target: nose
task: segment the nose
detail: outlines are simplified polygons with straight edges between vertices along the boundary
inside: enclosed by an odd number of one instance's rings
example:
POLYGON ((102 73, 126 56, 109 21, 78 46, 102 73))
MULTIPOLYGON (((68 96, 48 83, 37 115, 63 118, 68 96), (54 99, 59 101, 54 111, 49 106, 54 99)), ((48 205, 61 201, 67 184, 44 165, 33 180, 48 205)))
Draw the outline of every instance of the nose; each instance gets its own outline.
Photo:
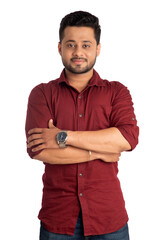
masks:
POLYGON ((83 50, 80 46, 76 46, 72 54, 74 57, 82 57, 83 55, 83 50))

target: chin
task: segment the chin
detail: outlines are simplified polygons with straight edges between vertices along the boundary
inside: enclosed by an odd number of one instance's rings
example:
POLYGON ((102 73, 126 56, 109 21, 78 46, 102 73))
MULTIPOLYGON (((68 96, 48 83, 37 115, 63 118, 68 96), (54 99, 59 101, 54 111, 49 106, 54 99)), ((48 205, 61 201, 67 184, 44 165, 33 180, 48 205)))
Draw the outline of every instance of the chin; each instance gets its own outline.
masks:
POLYGON ((83 74, 88 72, 92 69, 94 65, 91 65, 89 68, 88 66, 83 68, 78 67, 74 68, 71 66, 66 66, 64 65, 66 69, 72 73, 77 74, 83 74))

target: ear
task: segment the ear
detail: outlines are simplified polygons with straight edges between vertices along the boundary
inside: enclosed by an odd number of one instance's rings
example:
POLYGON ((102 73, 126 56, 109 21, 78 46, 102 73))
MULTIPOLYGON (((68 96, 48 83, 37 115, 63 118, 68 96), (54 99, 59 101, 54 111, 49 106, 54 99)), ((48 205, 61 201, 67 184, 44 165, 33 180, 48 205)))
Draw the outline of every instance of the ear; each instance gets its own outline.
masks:
POLYGON ((61 43, 59 41, 58 46, 58 51, 61 56, 61 43))
POLYGON ((97 51, 96 49, 97 53, 97 56, 99 56, 101 49, 101 45, 100 42, 97 46, 97 51))

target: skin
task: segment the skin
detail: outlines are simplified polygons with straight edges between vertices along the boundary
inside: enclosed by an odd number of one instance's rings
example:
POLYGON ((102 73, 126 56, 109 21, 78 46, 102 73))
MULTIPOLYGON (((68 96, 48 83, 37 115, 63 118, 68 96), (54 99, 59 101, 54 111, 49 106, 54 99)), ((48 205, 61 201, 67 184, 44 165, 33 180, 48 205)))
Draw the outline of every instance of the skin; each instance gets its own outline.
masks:
MULTIPOLYGON (((53 125, 53 121, 49 120, 48 128, 37 128, 29 130, 28 147, 29 148, 33 147, 32 151, 35 152, 39 150, 43 150, 33 158, 38 160, 52 164, 67 164, 78 163, 100 159, 105 162, 118 162, 121 152, 132 149, 130 145, 117 128, 114 127, 97 131, 68 131, 67 143, 68 147, 64 149, 60 149, 56 141, 56 136, 60 130, 53 125), (92 151, 91 157, 87 152, 92 151)), ((61 43, 58 44, 58 50, 65 68, 65 73, 69 84, 80 92, 86 88, 93 74, 93 67, 96 61, 97 56, 100 54, 101 44, 97 45, 93 29, 89 27, 67 27, 64 31, 64 37, 61 43)))
POLYGON ((58 44, 58 50, 61 56, 63 64, 64 64, 65 68, 65 72, 69 83, 80 92, 86 87, 93 74, 93 67, 97 57, 100 53, 101 45, 99 44, 98 46, 94 35, 94 31, 92 28, 88 27, 67 27, 64 31, 64 37, 61 43, 58 44))
POLYGON ((38 155, 33 158, 50 164, 68 164, 81 163, 90 161, 98 159, 100 159, 105 162, 115 162, 119 161, 120 153, 103 153, 92 151, 91 156, 89 156, 89 151, 84 149, 77 148, 72 146, 68 146, 68 147, 64 149, 60 149, 55 139, 57 134, 60 130, 55 127, 52 120, 50 120, 48 125, 48 129, 43 128, 39 128, 31 129, 29 132, 30 136, 28 139, 28 146, 29 148, 41 143, 41 145, 35 147, 32 151, 34 152, 44 149, 38 155))

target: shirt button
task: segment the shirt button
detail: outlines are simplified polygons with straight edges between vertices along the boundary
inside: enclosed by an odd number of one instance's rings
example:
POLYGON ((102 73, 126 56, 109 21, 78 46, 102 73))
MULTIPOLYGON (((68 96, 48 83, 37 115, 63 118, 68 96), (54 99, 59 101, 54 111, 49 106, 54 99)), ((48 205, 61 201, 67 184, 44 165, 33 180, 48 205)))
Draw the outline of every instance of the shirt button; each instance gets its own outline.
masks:
POLYGON ((83 97, 80 95, 79 98, 80 99, 83 97))
POLYGON ((84 174, 80 173, 79 176, 82 177, 83 175, 84 174))
POLYGON ((82 117, 82 114, 79 114, 79 117, 82 117))
POLYGON ((82 197, 83 195, 84 194, 80 193, 79 196, 82 197))

